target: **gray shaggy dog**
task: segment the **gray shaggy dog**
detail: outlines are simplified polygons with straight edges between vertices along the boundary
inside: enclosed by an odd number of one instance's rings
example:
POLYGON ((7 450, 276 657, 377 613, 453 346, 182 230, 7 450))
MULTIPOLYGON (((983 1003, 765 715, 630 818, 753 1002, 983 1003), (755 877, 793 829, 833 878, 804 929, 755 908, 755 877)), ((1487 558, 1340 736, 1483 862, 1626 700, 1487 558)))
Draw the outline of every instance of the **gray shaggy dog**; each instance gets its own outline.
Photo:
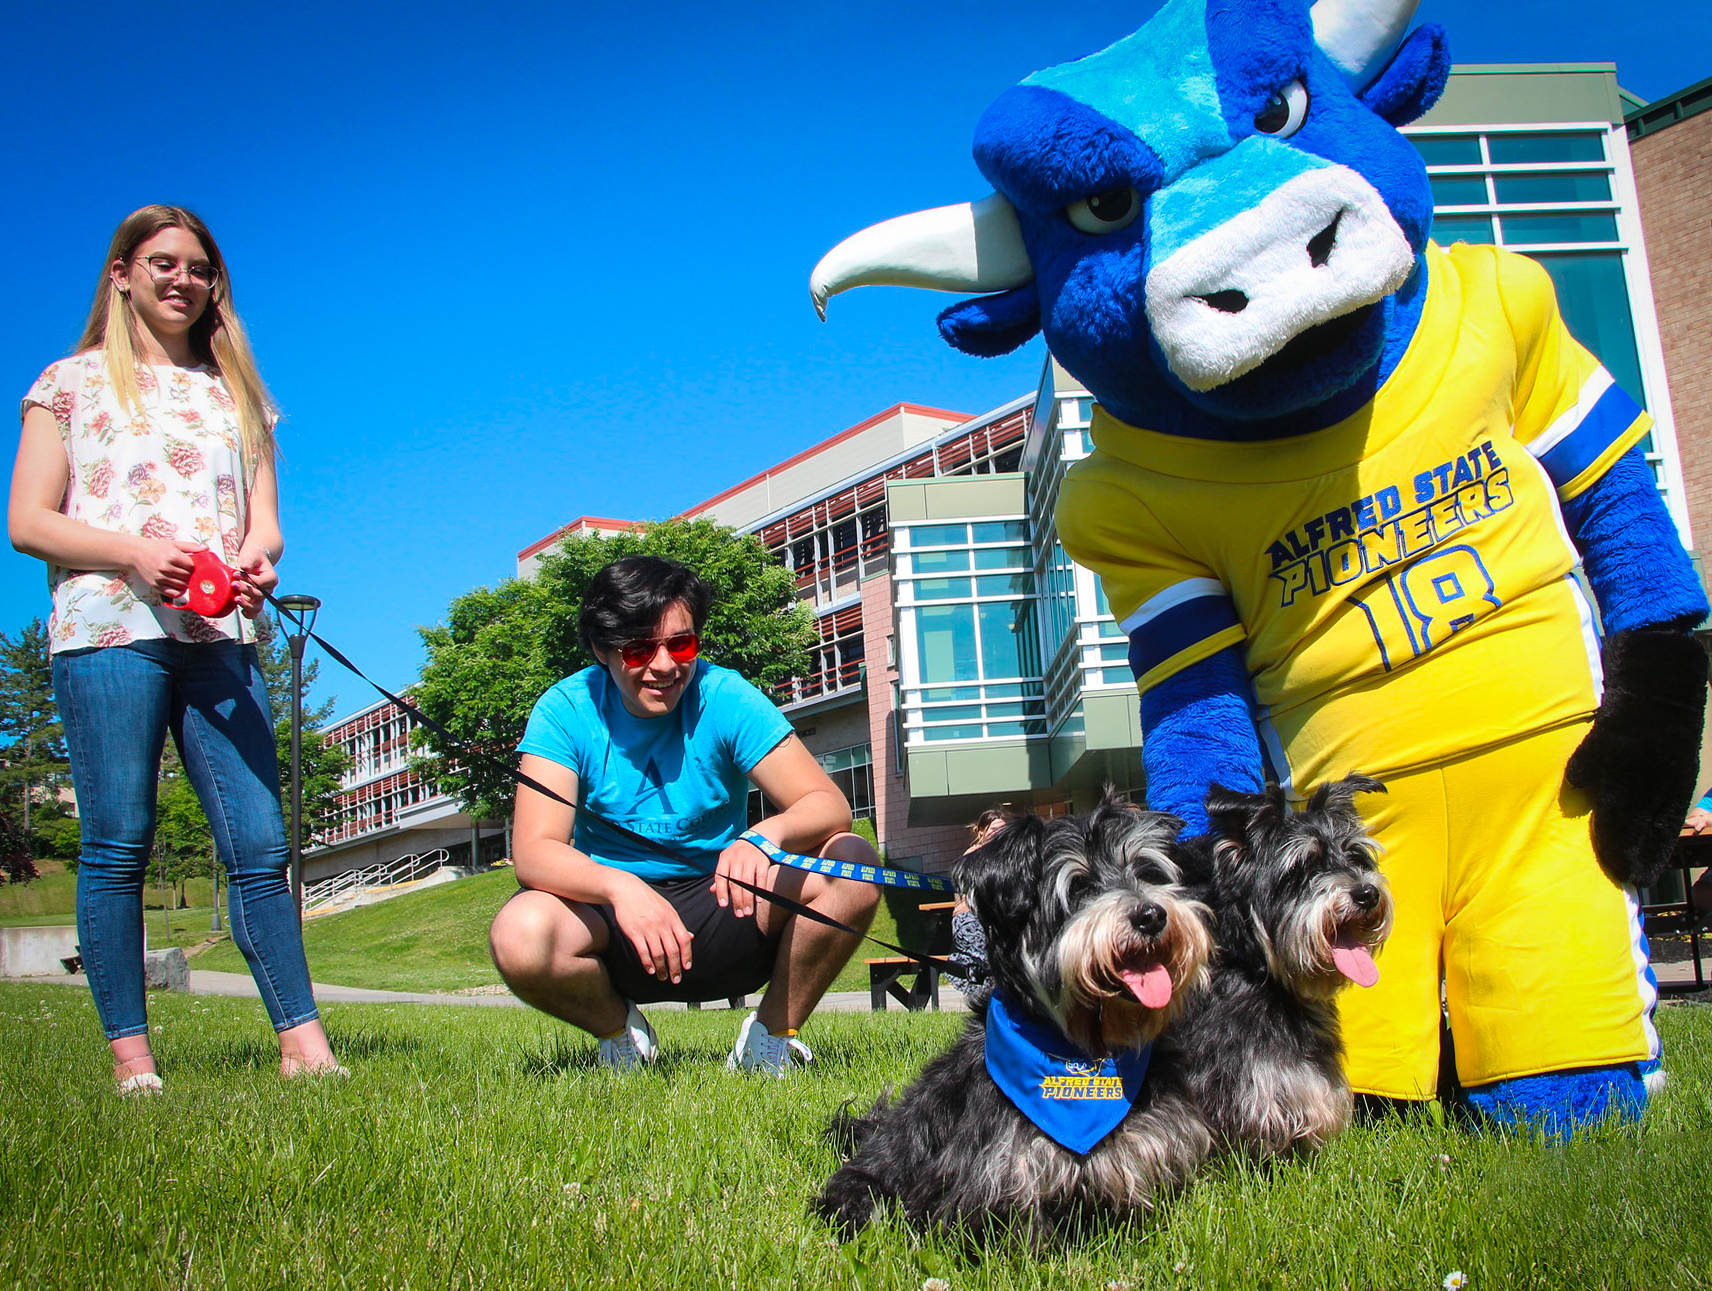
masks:
POLYGON ((1260 794, 1237 794, 1215 786, 1207 801, 1211 833, 1176 843, 1175 856, 1216 918, 1217 942, 1208 989, 1192 1001, 1161 1042, 1216 1137, 1218 1149, 1261 1160, 1316 1149, 1347 1126, 1354 1102, 1342 1065, 1343 1049, 1334 997, 1353 983, 1365 987, 1379 978, 1373 956, 1390 932, 1392 899, 1376 864, 1377 847, 1353 804, 1357 794, 1384 792, 1382 783, 1356 774, 1318 788, 1301 809, 1293 809, 1277 784, 1260 794))
MULTIPOLYGON (((1050 1034, 1075 1056, 1070 1072, 1093 1072, 1104 1058, 1135 1056, 1151 1044, 1203 988, 1212 941, 1205 907, 1187 892, 1170 850, 1181 824, 1175 817, 1136 810, 1110 798, 1087 816, 1052 820, 1021 817, 959 863, 958 880, 985 932, 999 1013, 1050 1034)), ((833 1128, 854 1155, 829 1180, 813 1207, 848 1237, 867 1224, 880 1204, 894 1205, 913 1225, 946 1227, 977 1244, 1008 1230, 1037 1246, 1068 1236, 1089 1221, 1111 1222, 1142 1212, 1187 1183, 1212 1150, 1212 1137, 1174 1062, 1156 1047, 1133 1102, 1114 1127, 1084 1152, 1072 1151, 1042 1131, 995 1082, 987 1067, 988 1006, 977 1006, 962 1034, 900 1097, 833 1128)))

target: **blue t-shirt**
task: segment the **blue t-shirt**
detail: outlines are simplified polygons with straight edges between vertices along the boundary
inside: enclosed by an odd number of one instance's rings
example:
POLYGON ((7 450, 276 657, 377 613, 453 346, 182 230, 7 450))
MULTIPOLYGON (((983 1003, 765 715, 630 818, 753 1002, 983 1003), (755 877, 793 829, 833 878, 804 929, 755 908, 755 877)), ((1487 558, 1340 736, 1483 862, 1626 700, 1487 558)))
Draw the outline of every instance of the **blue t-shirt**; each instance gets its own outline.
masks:
POLYGON ((560 764, 577 774, 579 804, 633 831, 669 843, 673 854, 654 850, 607 826, 588 811, 577 812, 573 845, 595 860, 652 881, 712 874, 721 853, 747 825, 748 773, 793 730, 773 701, 734 671, 701 660, 672 713, 646 720, 629 713, 605 668, 592 666, 554 685, 534 706, 519 750, 560 764))

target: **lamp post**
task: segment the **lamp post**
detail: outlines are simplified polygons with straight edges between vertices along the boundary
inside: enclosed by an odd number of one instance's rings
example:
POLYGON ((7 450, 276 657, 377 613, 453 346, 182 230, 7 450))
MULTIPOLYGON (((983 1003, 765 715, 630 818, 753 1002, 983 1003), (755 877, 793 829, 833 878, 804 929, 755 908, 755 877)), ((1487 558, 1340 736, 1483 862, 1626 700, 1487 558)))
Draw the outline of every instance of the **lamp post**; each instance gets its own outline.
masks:
POLYGON ((277 598, 279 608, 291 616, 296 630, 287 636, 291 660, 290 829, 290 882, 300 921, 302 916, 302 841, 301 796, 302 663, 305 646, 322 602, 316 597, 299 593, 277 598))

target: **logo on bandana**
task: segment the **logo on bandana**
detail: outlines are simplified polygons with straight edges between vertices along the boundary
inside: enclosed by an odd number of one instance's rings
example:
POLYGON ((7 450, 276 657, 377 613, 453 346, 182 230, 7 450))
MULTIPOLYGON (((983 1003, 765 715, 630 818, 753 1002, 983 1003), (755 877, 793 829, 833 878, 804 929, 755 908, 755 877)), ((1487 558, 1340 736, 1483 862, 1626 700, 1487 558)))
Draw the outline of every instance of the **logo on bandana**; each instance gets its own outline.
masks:
POLYGON ((1150 1047, 1126 1052, 1099 1060, 1074 1048, 1062 1035, 1013 1011, 1000 994, 994 994, 989 1003, 985 1029, 985 1066, 999 1089, 1044 1135, 1071 1151, 1085 1155, 1122 1123, 1140 1092, 1150 1058, 1150 1047))

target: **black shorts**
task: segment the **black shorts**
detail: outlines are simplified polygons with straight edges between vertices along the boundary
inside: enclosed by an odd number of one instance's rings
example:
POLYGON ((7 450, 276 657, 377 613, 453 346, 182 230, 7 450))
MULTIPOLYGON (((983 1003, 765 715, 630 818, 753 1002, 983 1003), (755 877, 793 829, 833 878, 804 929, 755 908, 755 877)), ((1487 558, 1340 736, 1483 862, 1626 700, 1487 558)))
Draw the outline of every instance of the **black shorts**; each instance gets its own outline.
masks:
POLYGON ((711 889, 713 875, 647 882, 669 902, 692 937, 691 968, 679 982, 663 981, 646 972, 630 939, 618 928, 611 905, 591 904, 586 907, 606 922, 609 946, 601 957, 616 992, 636 1004, 668 1001, 691 1002, 719 1001, 755 993, 771 979, 786 918, 778 917, 772 935, 762 934, 755 915, 738 918, 729 907, 720 907, 711 889))

